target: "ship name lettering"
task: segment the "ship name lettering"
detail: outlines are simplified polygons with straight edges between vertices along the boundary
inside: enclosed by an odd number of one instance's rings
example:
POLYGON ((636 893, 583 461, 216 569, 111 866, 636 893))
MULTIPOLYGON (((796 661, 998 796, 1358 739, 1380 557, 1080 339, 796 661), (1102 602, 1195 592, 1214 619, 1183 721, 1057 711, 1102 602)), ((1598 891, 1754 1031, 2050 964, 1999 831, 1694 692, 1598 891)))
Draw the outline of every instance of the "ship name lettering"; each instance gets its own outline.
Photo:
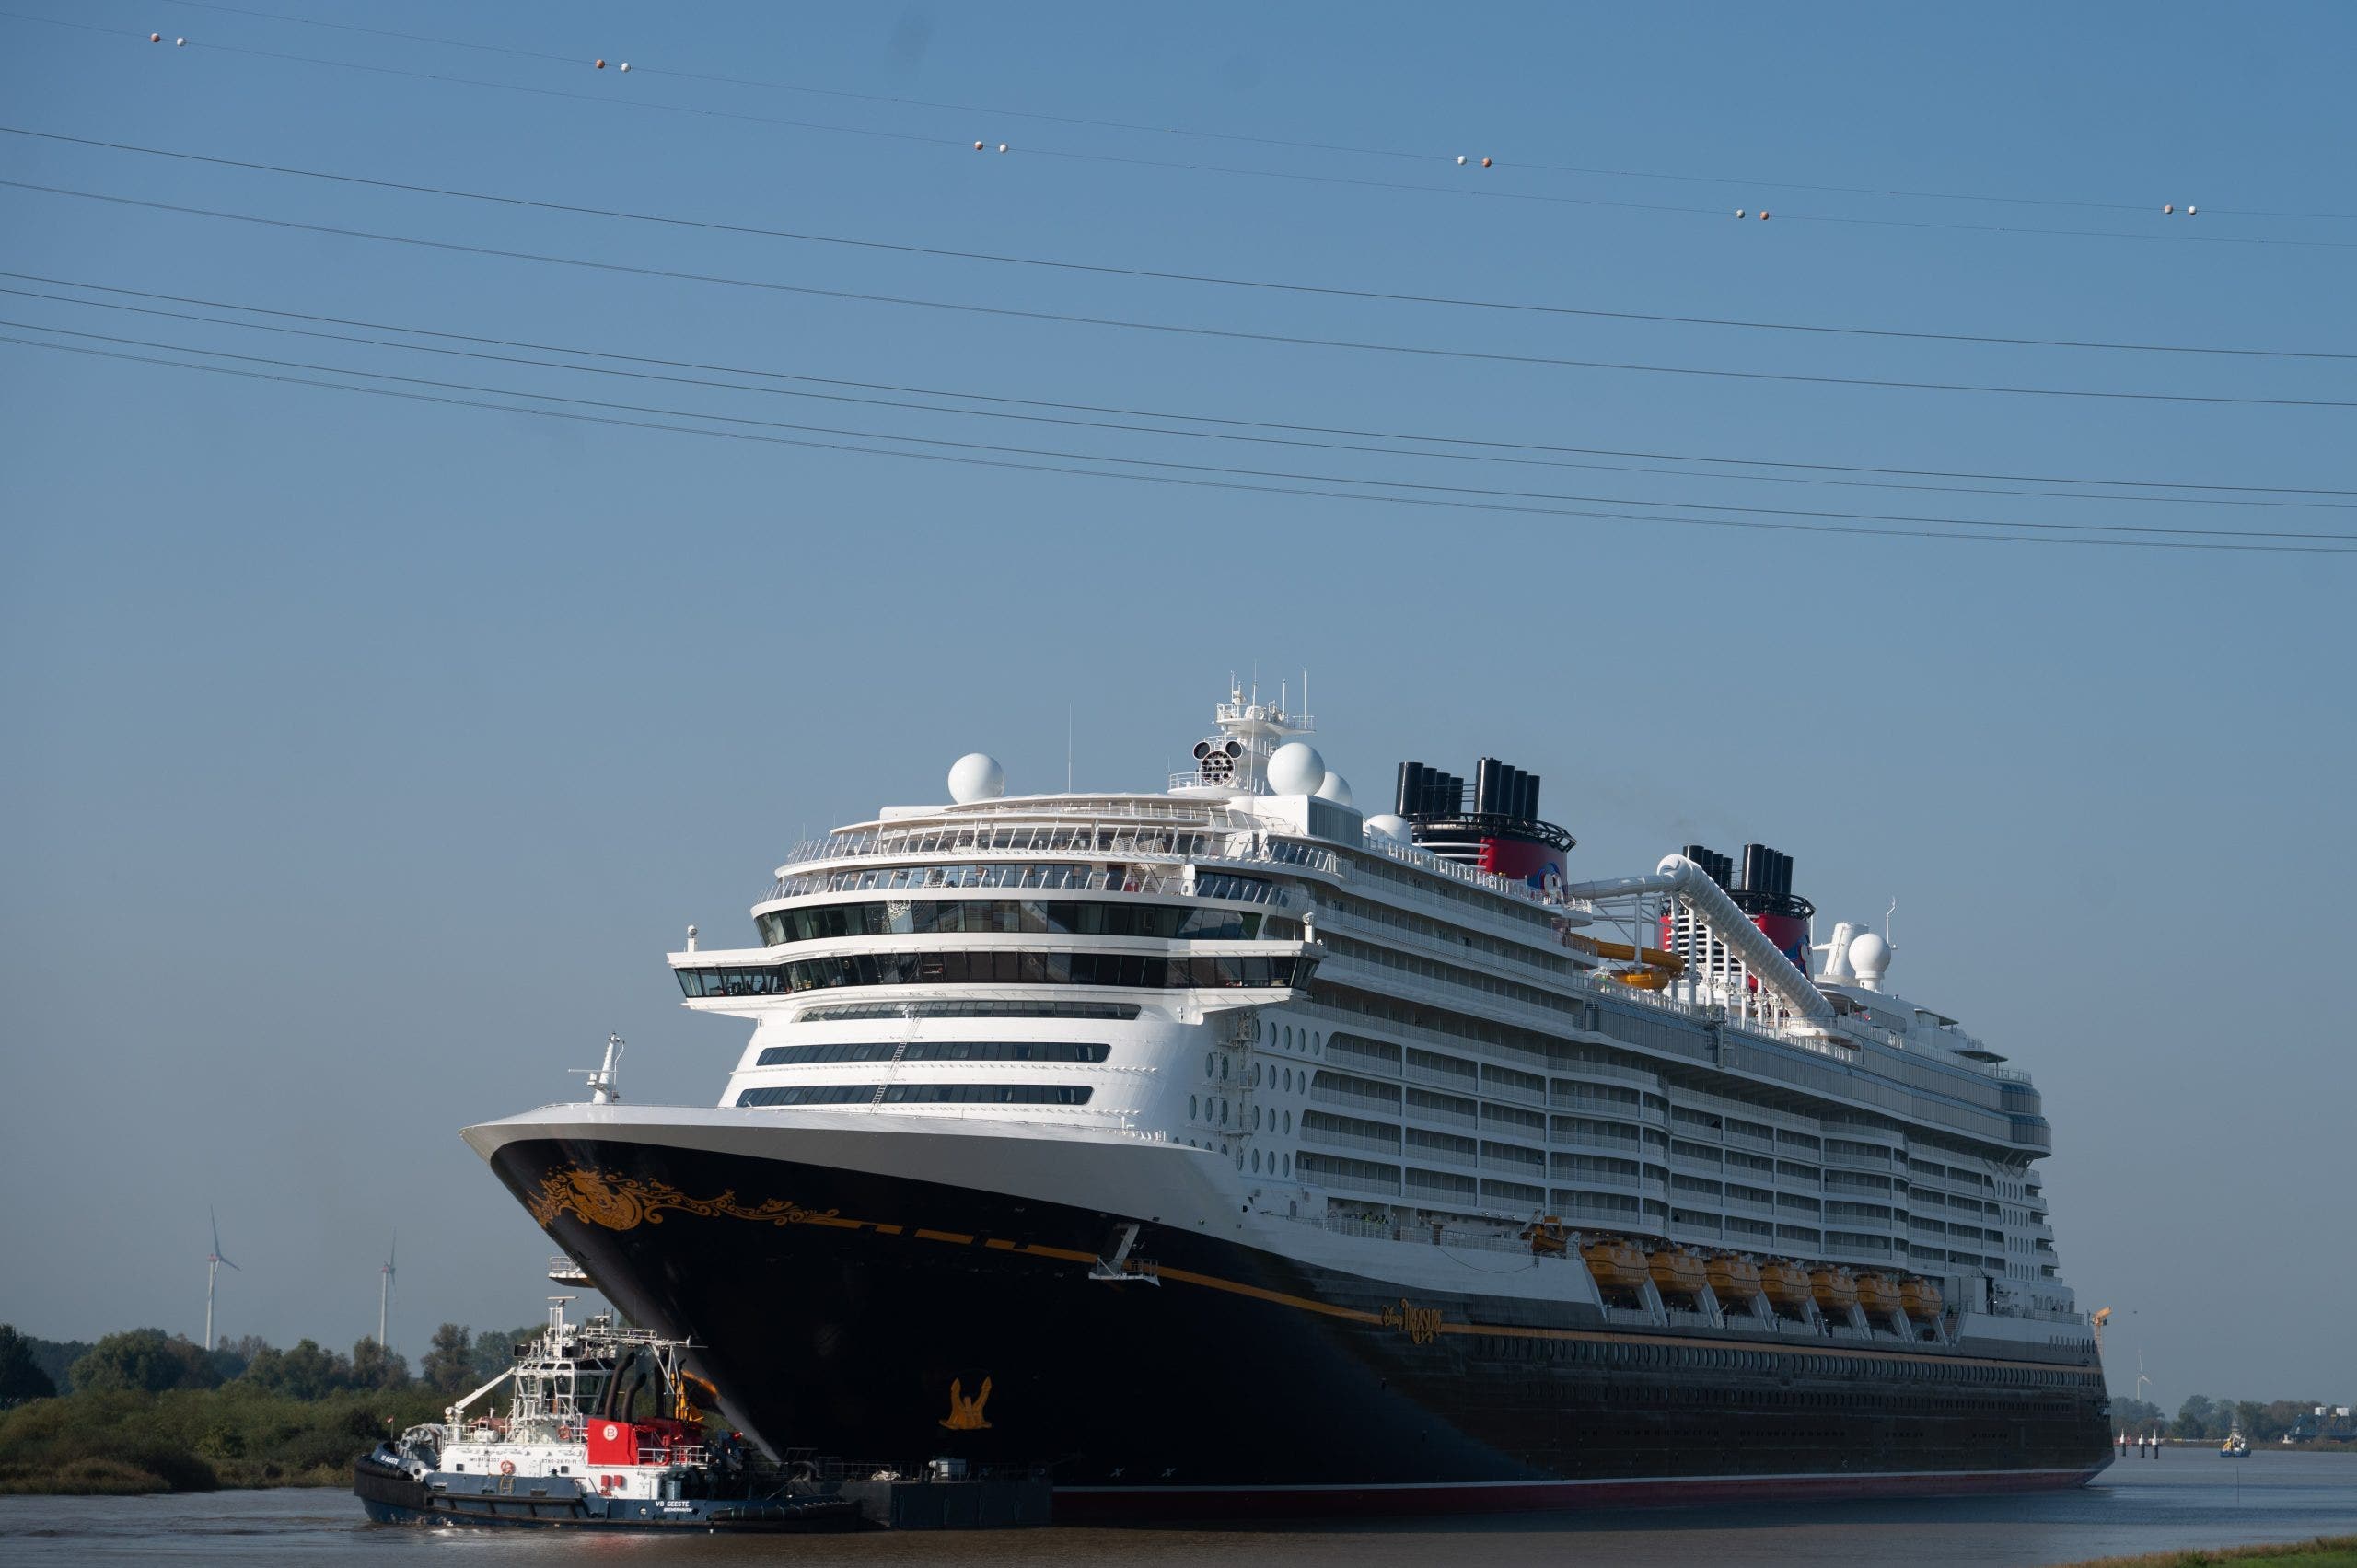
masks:
POLYGON ((1428 1343, 1436 1338, 1441 1321, 1441 1309, 1420 1307, 1403 1298, 1395 1304, 1387 1304, 1381 1309, 1380 1319, 1382 1326, 1402 1330, 1415 1345, 1428 1343))

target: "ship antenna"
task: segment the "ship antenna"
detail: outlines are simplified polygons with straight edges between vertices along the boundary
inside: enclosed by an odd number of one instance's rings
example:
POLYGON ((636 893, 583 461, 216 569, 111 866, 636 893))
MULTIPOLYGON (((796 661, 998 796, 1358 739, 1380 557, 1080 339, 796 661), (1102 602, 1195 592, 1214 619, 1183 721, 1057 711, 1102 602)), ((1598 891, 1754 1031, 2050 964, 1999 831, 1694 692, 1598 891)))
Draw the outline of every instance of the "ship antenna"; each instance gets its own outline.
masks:
POLYGON ((1074 792, 1074 748, 1073 704, 1068 701, 1067 707, 1067 795, 1074 792))
POLYGON ((595 1069, 569 1069, 569 1073, 586 1076, 587 1087, 592 1091, 591 1103, 602 1105, 619 1102, 618 1061, 626 1044, 618 1034, 610 1033, 601 1066, 595 1069))
POLYGON ((1886 941, 1895 952, 1896 945, 1891 934, 1892 919, 1898 900, 1893 897, 1886 912, 1886 927, 1885 934, 1886 941))

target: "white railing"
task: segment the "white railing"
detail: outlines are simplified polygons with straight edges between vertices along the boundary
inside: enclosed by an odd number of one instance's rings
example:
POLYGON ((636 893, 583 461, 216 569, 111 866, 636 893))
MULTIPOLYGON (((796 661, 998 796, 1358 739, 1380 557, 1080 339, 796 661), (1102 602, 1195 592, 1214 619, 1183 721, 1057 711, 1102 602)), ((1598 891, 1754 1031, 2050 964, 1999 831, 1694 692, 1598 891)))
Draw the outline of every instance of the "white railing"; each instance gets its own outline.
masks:
POLYGON ((1298 1135, 1305 1144, 1381 1154, 1394 1159, 1400 1157, 1401 1144, 1396 1136, 1388 1141, 1363 1134, 1326 1129, 1304 1122, 1298 1135))

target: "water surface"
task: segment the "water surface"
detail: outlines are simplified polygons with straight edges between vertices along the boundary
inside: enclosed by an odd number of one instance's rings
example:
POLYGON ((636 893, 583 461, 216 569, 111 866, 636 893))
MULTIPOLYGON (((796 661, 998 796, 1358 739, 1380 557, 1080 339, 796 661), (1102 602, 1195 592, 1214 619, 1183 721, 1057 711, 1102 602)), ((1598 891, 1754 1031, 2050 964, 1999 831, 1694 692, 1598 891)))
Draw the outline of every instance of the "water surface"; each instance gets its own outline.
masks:
POLYGON ((2027 1568, 2091 1557, 2357 1533, 2357 1454, 2261 1454, 2236 1463, 2199 1449, 2117 1463, 2089 1489, 2025 1497, 1643 1510, 1423 1522, 1203 1529, 1101 1529, 785 1538, 631 1537, 570 1530, 435 1529, 369 1525, 348 1493, 304 1490, 139 1498, 0 1498, 0 1562, 56 1564, 114 1561, 221 1562, 399 1562, 461 1565, 783 1562, 815 1568, 900 1564, 1320 1564, 1400 1568, 1461 1561, 1490 1568, 1579 1561, 1646 1568, 1793 1568, 1818 1564, 1906 1564, 1908 1568, 2027 1568))

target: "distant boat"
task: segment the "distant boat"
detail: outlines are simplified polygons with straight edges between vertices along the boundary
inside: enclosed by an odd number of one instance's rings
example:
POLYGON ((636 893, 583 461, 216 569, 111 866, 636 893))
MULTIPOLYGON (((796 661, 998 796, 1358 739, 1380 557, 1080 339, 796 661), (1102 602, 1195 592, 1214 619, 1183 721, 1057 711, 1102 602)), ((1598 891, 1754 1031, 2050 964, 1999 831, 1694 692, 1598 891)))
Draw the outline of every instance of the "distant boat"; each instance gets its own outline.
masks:
POLYGON ((2248 1441, 2240 1431, 2238 1422, 2230 1433, 2229 1437, 2223 1443, 2219 1451, 2221 1457, 2232 1458, 2248 1458, 2252 1450, 2248 1441))

